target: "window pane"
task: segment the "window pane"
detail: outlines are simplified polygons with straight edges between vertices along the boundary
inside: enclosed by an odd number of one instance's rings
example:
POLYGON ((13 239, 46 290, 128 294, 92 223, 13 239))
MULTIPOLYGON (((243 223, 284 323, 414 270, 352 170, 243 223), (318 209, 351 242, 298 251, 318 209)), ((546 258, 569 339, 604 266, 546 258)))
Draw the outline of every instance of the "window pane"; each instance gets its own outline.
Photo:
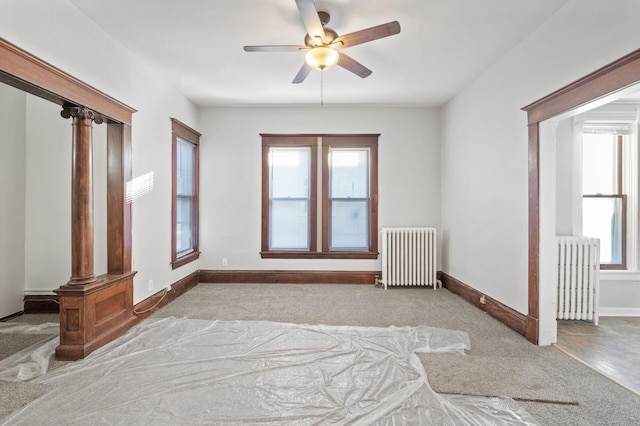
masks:
POLYGON ((369 166, 368 162, 369 152, 365 147, 364 149, 331 149, 330 153, 331 181, 331 198, 369 198, 369 166))
POLYGON ((308 198, 309 192, 310 154, 310 148, 306 147, 296 148, 281 148, 275 147, 270 149, 270 159, 271 179, 270 192, 272 198, 308 198))
POLYGON ((600 239, 600 260, 601 264, 622 264, 622 224, 623 210, 621 198, 591 197, 585 197, 583 200, 583 236, 598 238, 600 239))
MULTIPOLYGON (((171 237, 171 265, 173 270, 199 258, 198 239, 198 173, 199 133, 177 120, 172 118, 172 211, 171 224, 172 228, 171 237)), ((132 183, 133 192, 135 196, 135 185, 132 183)))
POLYGON ((339 201, 333 200, 331 203, 331 222, 330 249, 341 250, 369 250, 368 225, 368 201, 339 201))
POLYGON ((270 152, 270 215, 269 250, 310 250, 309 228, 310 229, 309 209, 310 185, 310 164, 311 152, 309 147, 271 147, 270 152))
POLYGON ((582 138, 583 176, 583 194, 618 194, 617 181, 617 170, 618 166, 617 161, 617 138, 615 135, 601 134, 593 134, 585 133, 582 138))
POLYGON ((177 138, 177 155, 176 159, 177 163, 177 174, 176 189, 177 195, 186 195, 190 196, 193 195, 194 187, 194 172, 193 168, 194 160, 195 145, 179 138, 177 138))
POLYGON ((192 199, 189 197, 177 197, 176 226, 176 252, 179 254, 193 249, 192 242, 192 232, 191 228, 192 222, 192 199))
POLYGON ((270 212, 270 239, 269 250, 309 250, 309 217, 308 200, 272 200, 270 212))

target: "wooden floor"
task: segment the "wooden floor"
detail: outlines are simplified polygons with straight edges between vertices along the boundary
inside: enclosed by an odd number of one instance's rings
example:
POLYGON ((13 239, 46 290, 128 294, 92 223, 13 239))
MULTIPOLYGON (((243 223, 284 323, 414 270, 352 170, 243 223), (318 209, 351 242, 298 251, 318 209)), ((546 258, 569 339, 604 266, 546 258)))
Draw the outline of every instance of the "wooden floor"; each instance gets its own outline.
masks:
POLYGON ((640 395, 640 317, 600 317, 599 326, 594 326, 591 322, 579 321, 558 321, 558 347, 640 395))

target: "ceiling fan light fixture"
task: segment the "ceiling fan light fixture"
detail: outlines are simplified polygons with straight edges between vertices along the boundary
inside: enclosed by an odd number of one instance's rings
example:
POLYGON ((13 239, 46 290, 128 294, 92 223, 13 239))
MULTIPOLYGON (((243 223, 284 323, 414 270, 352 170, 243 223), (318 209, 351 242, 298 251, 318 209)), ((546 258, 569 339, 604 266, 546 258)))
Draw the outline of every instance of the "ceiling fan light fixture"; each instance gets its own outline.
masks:
POLYGON ((338 62, 339 56, 337 51, 329 47, 323 46, 319 46, 311 49, 307 52, 305 58, 306 62, 310 67, 322 70, 326 69, 334 65, 338 62))

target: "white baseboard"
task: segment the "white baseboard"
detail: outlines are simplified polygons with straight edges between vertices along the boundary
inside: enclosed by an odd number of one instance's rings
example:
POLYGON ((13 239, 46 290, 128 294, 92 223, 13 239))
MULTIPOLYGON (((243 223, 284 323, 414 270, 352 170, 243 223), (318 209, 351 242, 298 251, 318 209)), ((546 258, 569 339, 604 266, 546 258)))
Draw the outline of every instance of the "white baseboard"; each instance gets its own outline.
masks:
POLYGON ((599 307, 599 317, 605 317, 609 316, 612 317, 640 317, 640 307, 629 307, 625 308, 617 307, 599 307))

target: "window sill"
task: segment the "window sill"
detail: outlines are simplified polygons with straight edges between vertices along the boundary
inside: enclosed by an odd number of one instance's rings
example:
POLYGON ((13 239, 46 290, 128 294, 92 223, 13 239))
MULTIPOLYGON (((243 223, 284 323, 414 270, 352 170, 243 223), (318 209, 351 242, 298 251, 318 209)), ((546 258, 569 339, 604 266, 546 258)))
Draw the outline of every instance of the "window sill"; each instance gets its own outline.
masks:
POLYGON ((600 270, 600 281, 640 281, 640 271, 621 270, 617 271, 607 270, 600 270))
POLYGON ((378 252, 325 252, 281 251, 267 251, 265 252, 260 252, 261 258, 286 258, 293 259, 297 258, 302 259, 378 259, 378 252))
POLYGON ((176 259, 172 260, 171 264, 172 268, 172 269, 176 269, 182 266, 198 259, 200 254, 200 252, 199 251, 195 251, 184 255, 176 259))

